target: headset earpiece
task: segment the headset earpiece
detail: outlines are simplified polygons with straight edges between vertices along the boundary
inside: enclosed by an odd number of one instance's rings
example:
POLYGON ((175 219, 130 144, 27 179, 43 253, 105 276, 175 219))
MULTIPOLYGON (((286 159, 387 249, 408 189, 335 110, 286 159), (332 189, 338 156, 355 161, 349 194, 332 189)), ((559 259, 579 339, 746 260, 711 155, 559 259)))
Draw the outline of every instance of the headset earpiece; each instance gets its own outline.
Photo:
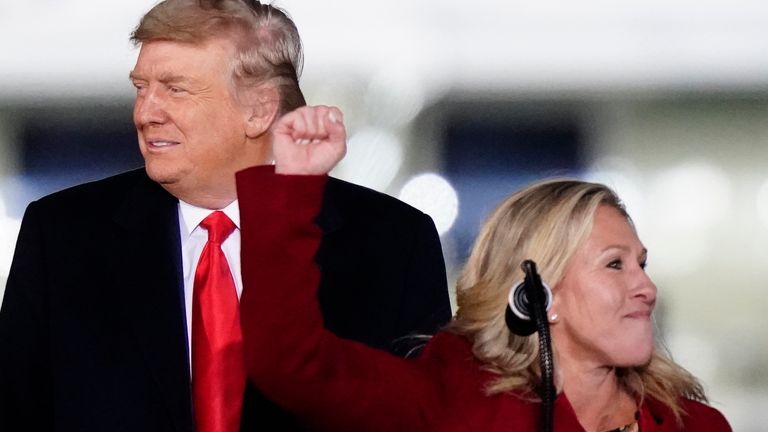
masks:
MULTIPOLYGON (((531 313, 530 302, 527 297, 525 286, 526 281, 522 280, 514 285, 510 290, 508 298, 508 304, 505 315, 505 320, 507 325, 513 333, 522 336, 527 336, 533 334, 536 330, 536 324, 531 317, 531 313)), ((545 302, 545 310, 549 311, 552 305, 552 292, 550 287, 542 281, 541 284, 544 292, 545 302)))

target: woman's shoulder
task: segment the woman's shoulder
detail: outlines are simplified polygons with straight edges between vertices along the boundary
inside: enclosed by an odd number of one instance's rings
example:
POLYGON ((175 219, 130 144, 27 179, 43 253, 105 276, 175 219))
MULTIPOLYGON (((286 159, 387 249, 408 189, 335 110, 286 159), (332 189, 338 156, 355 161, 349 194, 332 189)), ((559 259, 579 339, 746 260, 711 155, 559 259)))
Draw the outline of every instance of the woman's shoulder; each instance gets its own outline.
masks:
POLYGON ((463 335, 443 330, 433 336, 422 352, 418 360, 438 386, 436 400, 441 407, 438 411, 445 422, 440 424, 445 427, 438 430, 536 430, 535 426, 540 412, 539 404, 524 395, 512 392, 490 395, 486 393, 487 385, 498 376, 473 355, 473 343, 463 335))
POLYGON ((451 366, 461 363, 478 363, 472 352, 472 347, 470 342, 465 337, 443 330, 432 336, 424 348, 418 359, 422 362, 434 365, 451 366))
POLYGON ((425 371, 437 382, 441 383, 442 390, 451 393, 464 393, 467 398, 469 392, 479 398, 485 398, 484 388, 488 381, 495 376, 474 356, 471 343, 466 337, 447 331, 439 331, 429 341, 417 360, 425 371))
POLYGON ((648 399, 644 404, 644 408, 641 413, 642 418, 641 423, 644 423, 649 430, 670 431, 675 430, 705 432, 731 432, 732 430, 722 413, 715 408, 701 402, 688 399, 681 399, 680 404, 683 412, 682 417, 683 428, 676 427, 677 421, 672 411, 667 405, 652 399, 648 399))
POLYGON ((725 417, 719 410, 709 405, 696 401, 688 399, 682 399, 682 406, 685 413, 683 419, 686 426, 686 430, 728 432, 732 430, 725 417))

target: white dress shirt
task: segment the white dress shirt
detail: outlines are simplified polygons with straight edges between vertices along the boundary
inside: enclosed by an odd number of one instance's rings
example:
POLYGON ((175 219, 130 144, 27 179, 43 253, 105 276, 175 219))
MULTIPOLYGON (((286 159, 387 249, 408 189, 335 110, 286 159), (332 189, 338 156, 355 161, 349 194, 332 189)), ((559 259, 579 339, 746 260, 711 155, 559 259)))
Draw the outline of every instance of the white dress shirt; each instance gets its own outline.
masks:
MULTIPOLYGON (((193 290, 195 274, 198 262, 203 249, 208 239, 207 230, 198 225, 215 210, 197 207, 180 200, 178 213, 181 244, 182 265, 188 342, 190 361, 191 365, 191 335, 193 290)), ((236 228, 222 244, 222 249, 228 262, 234 281, 238 297, 242 294, 242 283, 240 259, 240 218, 238 201, 236 200, 221 210, 235 223, 236 228)))

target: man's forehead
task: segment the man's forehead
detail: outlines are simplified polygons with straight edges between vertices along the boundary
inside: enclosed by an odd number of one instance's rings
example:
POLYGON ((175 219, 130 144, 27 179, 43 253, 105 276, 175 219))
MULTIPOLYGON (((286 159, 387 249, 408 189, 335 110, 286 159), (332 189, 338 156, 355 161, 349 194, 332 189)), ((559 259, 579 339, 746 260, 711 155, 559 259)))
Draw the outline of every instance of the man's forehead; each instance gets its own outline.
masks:
POLYGON ((133 79, 146 78, 151 75, 153 79, 170 82, 175 82, 183 80, 191 80, 200 75, 217 74, 229 74, 231 65, 231 52, 228 47, 220 44, 194 44, 171 41, 153 41, 142 44, 134 69, 128 74, 133 79))

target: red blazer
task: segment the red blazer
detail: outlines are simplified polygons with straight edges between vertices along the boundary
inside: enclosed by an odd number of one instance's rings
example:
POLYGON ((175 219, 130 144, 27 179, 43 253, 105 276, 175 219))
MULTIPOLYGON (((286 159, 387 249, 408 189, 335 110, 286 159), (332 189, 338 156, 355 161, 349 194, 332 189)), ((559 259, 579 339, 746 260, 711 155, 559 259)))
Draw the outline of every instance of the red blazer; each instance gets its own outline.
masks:
MULTIPOLYGON (((463 337, 441 331, 432 338, 418 358, 406 360, 352 341, 339 338, 325 329, 317 298, 317 289, 320 273, 313 260, 323 233, 313 221, 320 208, 326 176, 277 176, 269 168, 257 167, 238 173, 238 195, 240 199, 244 293, 241 298, 242 320, 249 377, 272 399, 320 430, 347 431, 539 431, 540 406, 510 393, 488 397, 482 391, 493 376, 472 355, 470 343, 463 337)), ((697 402, 684 400, 685 415, 683 429, 678 428, 670 409, 650 399, 640 407, 640 430, 644 432, 659 431, 731 431, 728 423, 717 410, 697 402)), ((562 394, 556 399, 554 424, 556 431, 583 431, 566 396, 562 394)))

